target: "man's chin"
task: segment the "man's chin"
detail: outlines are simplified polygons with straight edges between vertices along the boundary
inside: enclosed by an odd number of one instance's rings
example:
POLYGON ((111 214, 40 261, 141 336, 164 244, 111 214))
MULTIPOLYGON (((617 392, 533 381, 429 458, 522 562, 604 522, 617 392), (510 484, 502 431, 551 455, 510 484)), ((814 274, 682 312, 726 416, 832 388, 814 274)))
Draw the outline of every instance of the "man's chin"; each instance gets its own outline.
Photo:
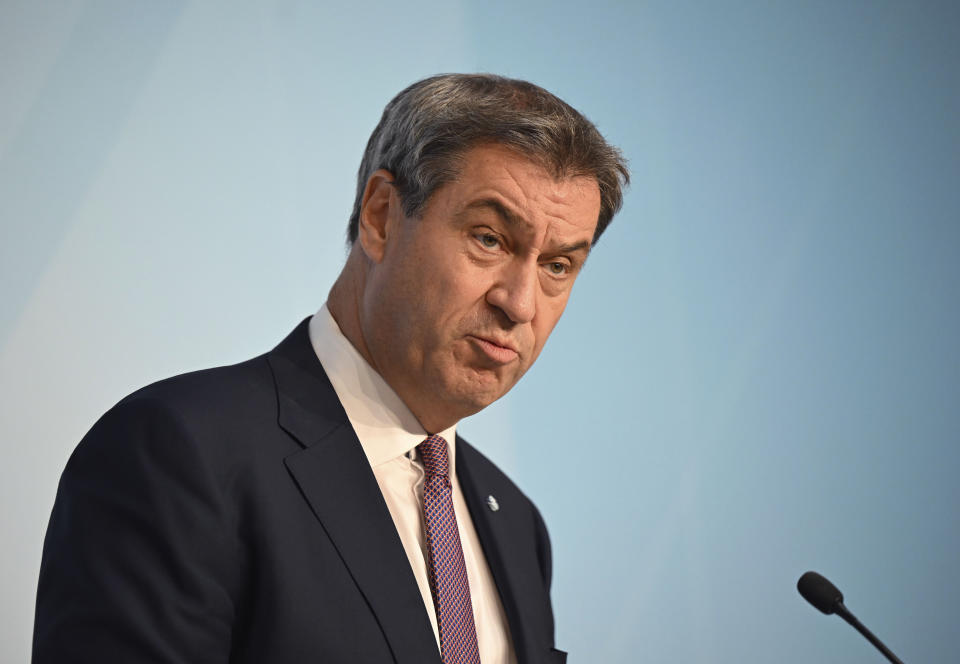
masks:
POLYGON ((508 377, 498 375, 488 371, 473 372, 456 386, 451 388, 448 394, 463 405, 464 409, 470 409, 472 414, 482 410, 506 394, 516 382, 508 377))

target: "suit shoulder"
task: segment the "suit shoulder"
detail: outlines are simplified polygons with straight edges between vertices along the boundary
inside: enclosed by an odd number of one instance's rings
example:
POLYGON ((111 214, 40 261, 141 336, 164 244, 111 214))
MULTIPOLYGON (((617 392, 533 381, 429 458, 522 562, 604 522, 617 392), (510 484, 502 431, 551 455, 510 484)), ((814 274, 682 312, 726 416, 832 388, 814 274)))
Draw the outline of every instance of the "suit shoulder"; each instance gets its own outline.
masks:
POLYGON ((238 364, 190 372, 161 380, 139 389, 122 399, 102 415, 80 443, 72 458, 83 454, 83 450, 99 449, 113 452, 147 446, 151 449, 174 449, 173 440, 191 441, 198 453, 216 455, 221 452, 239 453, 249 439, 249 432, 267 429, 277 421, 276 395, 272 375, 265 354, 238 364))
POLYGON ((138 389, 120 401, 117 406, 141 401, 165 404, 187 415, 193 410, 232 406, 244 401, 260 398, 265 394, 273 394, 273 379, 265 354, 237 364, 193 371, 163 379, 138 389))

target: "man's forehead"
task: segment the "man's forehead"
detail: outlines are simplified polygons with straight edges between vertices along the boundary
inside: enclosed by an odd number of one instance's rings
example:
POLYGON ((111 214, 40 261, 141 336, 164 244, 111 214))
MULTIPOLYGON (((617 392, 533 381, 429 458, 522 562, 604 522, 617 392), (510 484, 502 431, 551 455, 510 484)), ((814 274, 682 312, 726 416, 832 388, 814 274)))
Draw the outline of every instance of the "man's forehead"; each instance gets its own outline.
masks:
POLYGON ((477 171, 484 172, 490 175, 511 178, 534 176, 555 184, 581 180, 596 183, 596 178, 582 173, 567 173, 547 156, 523 152, 503 143, 483 142, 469 147, 459 154, 458 176, 462 176, 464 172, 477 171))
POLYGON ((501 146, 482 146, 468 151, 448 193, 459 199, 453 201, 460 210, 485 209, 497 214, 507 223, 516 226, 536 220, 543 215, 556 217, 579 226, 586 225, 594 226, 599 215, 601 200, 599 185, 595 177, 588 175, 558 175, 550 171, 540 163, 501 146))

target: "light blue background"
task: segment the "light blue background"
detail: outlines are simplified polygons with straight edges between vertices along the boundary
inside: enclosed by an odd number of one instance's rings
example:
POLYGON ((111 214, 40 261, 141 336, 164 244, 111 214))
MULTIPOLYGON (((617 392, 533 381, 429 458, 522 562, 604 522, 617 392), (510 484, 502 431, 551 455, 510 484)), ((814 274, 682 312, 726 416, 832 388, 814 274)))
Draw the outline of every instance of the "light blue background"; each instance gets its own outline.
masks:
POLYGON ((462 431, 503 466, 540 505, 554 537, 557 643, 575 662, 879 662, 882 657, 837 618, 820 615, 797 595, 794 582, 807 568, 824 572, 846 592, 848 606, 907 662, 956 662, 955 631, 960 618, 960 349, 960 10, 951 2, 365 2, 5 2, 0 3, 0 419, 3 526, 0 661, 27 661, 42 539, 60 472, 72 448, 98 415, 133 388, 174 373, 245 359, 268 349, 321 304, 344 259, 344 234, 362 148, 387 99, 413 80, 441 71, 491 71, 534 80, 583 110, 631 160, 634 182, 621 213, 591 257, 565 315, 536 367, 507 398, 462 424, 462 431))

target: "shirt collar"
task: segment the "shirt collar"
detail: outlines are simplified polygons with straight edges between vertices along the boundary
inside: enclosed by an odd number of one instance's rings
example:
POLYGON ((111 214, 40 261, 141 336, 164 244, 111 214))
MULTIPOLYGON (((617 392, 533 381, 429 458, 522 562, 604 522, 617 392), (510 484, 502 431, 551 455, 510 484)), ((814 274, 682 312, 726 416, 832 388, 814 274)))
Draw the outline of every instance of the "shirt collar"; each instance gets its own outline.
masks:
MULTIPOLYGON (((375 467, 407 453, 429 436, 407 406, 381 376, 368 363, 342 332, 325 303, 309 322, 309 335, 311 344, 333 387, 351 423, 371 466, 375 467)), ((455 425, 439 433, 448 443, 451 478, 455 472, 455 425)))

